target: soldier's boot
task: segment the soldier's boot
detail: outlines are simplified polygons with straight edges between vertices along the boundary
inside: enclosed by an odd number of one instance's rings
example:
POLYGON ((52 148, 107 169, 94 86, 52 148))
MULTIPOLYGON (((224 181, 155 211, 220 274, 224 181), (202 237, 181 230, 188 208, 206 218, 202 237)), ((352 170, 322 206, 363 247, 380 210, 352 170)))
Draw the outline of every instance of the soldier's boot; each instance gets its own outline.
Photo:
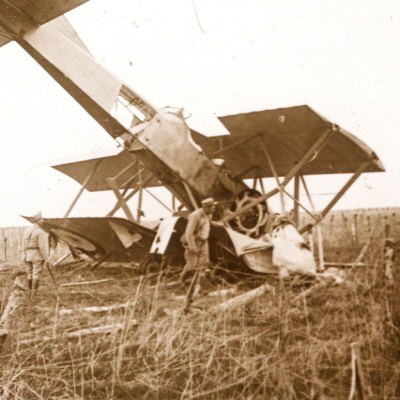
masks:
POLYGON ((187 276, 188 271, 189 269, 187 265, 186 264, 180 274, 180 282, 181 284, 185 284, 187 276))
POLYGON ((32 287, 31 298, 34 298, 36 295, 37 291, 39 287, 39 279, 33 279, 32 283, 32 287))
POLYGON ((201 284, 199 283, 197 283, 194 288, 193 294, 192 297, 195 298, 199 296, 200 294, 201 288, 201 284))
POLYGON ((27 279, 27 284, 29 291, 28 295, 27 297, 29 301, 32 297, 32 279, 27 279))

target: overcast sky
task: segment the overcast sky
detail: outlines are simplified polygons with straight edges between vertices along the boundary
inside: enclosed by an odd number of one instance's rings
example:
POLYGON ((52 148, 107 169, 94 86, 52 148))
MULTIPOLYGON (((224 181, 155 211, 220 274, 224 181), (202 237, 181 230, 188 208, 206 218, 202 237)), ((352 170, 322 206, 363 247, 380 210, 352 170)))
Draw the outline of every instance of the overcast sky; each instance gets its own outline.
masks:
MULTIPOLYGON (((295 0, 228 0, 176 0, 167 2, 152 0, 92 0, 68 14, 68 18, 89 49, 102 64, 157 106, 184 107, 192 116, 193 124, 204 133, 218 134, 220 127, 215 121, 215 116, 305 104, 358 137, 371 147, 381 159, 388 172, 363 175, 335 208, 400 206, 400 78, 400 2, 396 0, 295 0)), ((0 149, 1 186, 3 191, 0 210, 0 226, 26 224, 19 216, 42 210, 45 216, 63 216, 79 188, 77 183, 50 168, 36 166, 51 160, 88 153, 115 146, 114 142, 68 94, 14 42, 0 48, 0 149)), ((86 193, 72 215, 104 215, 110 208, 112 196, 93 196, 86 193)), ((309 180, 319 209, 329 201, 328 193, 335 193, 349 177, 309 180)), ((158 217, 159 209, 147 198, 148 205, 158 217)))

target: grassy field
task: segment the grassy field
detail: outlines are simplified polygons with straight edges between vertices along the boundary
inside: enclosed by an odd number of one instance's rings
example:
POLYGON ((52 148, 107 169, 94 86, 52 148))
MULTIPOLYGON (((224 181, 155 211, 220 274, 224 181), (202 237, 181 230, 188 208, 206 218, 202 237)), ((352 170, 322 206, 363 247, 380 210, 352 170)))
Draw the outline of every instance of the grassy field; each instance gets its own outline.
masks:
MULTIPOLYGON (((35 301, 24 299, 14 315, 10 334, 0 353, 0 399, 304 399, 349 399, 353 381, 352 347, 358 357, 362 387, 366 398, 379 400, 400 399, 400 372, 399 333, 391 303, 394 289, 384 285, 383 246, 385 224, 372 225, 368 233, 360 228, 356 242, 352 231, 337 228, 339 234, 332 233, 333 244, 325 252, 331 260, 354 261, 366 238, 372 236, 373 240, 364 259, 366 266, 347 269, 344 283, 336 285, 296 278, 282 282, 275 277, 268 277, 258 283, 268 283, 272 289, 262 296, 228 311, 213 311, 213 306, 254 288, 244 282, 237 286, 235 293, 210 297, 205 294, 216 289, 231 288, 224 284, 207 284, 202 295, 196 299, 190 313, 183 314, 185 287, 177 282, 177 271, 144 277, 137 275, 135 266, 110 264, 91 270, 81 263, 68 263, 54 269, 59 295, 48 272, 44 273, 42 285, 35 301), (114 326, 110 333, 86 334, 86 328, 114 326), (91 306, 119 306, 96 314, 84 309, 91 306), (66 283, 111 279, 89 285, 59 286, 66 283), (82 333, 76 337, 67 337, 78 331, 82 333)), ((13 283, 13 271, 9 269, 0 272, 1 308, 3 312, 13 283)), ((325 247, 329 237, 325 234, 325 247)), ((392 234, 397 235, 392 224, 392 234)))

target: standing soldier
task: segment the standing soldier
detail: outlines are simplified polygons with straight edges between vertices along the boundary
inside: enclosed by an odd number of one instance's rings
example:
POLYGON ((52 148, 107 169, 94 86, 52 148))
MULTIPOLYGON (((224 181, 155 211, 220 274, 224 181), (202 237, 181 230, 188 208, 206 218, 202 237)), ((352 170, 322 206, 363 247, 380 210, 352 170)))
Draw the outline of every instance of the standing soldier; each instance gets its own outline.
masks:
POLYGON ((48 234, 41 228, 40 224, 42 221, 42 214, 39 212, 32 217, 32 226, 27 229, 24 233, 23 240, 24 256, 24 260, 26 264, 28 286, 31 291, 31 297, 34 297, 38 288, 41 274, 45 263, 49 257, 49 243, 48 234))
MULTIPOLYGON (((199 283, 209 264, 209 251, 208 240, 210 232, 210 225, 223 226, 223 224, 218 222, 212 222, 212 215, 215 209, 216 204, 213 198, 207 198, 201 202, 202 208, 196 210, 191 213, 188 218, 188 223, 185 232, 181 240, 185 248, 184 258, 185 257, 186 264, 181 274, 181 280, 183 283, 187 270, 198 270, 198 278, 199 283)), ((200 284, 195 284, 194 293, 197 294, 200 289, 200 284)))

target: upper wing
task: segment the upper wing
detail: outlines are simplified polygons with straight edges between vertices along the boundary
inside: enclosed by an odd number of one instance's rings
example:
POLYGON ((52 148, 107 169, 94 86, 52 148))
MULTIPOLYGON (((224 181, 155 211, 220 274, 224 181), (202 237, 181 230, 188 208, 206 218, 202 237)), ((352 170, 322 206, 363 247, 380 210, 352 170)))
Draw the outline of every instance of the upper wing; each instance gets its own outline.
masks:
POLYGON ((28 0, 8 0, 4 3, 8 4, 9 9, 17 9, 27 15, 31 20, 40 25, 50 21, 83 4, 89 0, 34 0, 36 1, 28 0))
MULTIPOLYGON (((7 14, 15 17, 11 19, 17 24, 20 25, 20 29, 23 30, 30 22, 38 25, 42 25, 59 17, 71 10, 87 2, 89 0, 38 0, 34 1, 30 0, 8 0, 0 3, 0 14, 7 14)), ((12 39, 4 30, 0 28, 0 47, 12 40, 12 39)))
POLYGON ((143 187, 153 187, 162 185, 156 177, 150 179, 150 173, 142 167, 138 160, 132 152, 123 151, 115 155, 115 149, 113 149, 105 156, 81 160, 76 160, 54 165, 52 167, 65 174, 82 184, 86 181, 88 176, 91 176, 85 187, 88 191, 95 191, 110 190, 109 180, 113 179, 116 186, 120 189, 136 188, 140 184, 147 182, 143 187))
POLYGON ((6 32, 0 27, 0 47, 6 44, 12 40, 6 32))
MULTIPOLYGON (((294 107, 263 111, 220 117, 219 118, 231 135, 212 137, 205 137, 195 132, 193 136, 210 158, 217 155, 225 160, 226 167, 234 174, 243 178, 266 177, 274 177, 267 161, 263 145, 264 143, 279 176, 285 176, 310 148, 326 130, 330 128, 331 123, 307 106, 303 105, 294 107), (226 152, 219 149, 227 147, 226 152), (241 143, 237 147, 234 143, 241 143)), ((361 164, 372 158, 371 168, 366 172, 384 171, 383 165, 370 148, 363 142, 341 128, 334 133, 326 144, 301 170, 302 175, 349 173, 355 172, 361 164)))

